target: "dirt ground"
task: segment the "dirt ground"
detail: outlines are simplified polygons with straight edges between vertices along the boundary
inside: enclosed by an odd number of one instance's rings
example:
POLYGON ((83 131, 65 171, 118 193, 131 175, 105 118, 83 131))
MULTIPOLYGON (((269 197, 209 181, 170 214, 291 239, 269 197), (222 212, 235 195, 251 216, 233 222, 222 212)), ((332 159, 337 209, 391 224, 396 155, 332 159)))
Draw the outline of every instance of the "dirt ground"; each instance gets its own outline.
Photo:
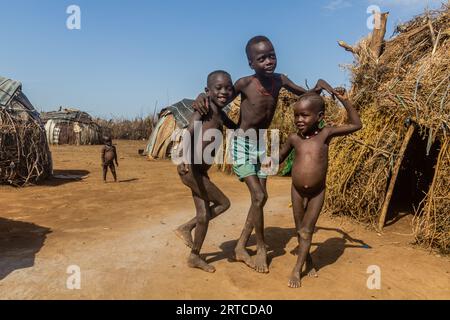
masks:
MULTIPOLYGON (((151 162, 138 155, 138 149, 144 148, 145 142, 118 141, 119 163, 119 183, 103 183, 101 178, 100 157, 100 146, 57 146, 52 148, 55 174, 87 176, 81 180, 53 179, 42 185, 20 189, 4 186, 0 186, 0 299, 290 299, 450 299, 450 259, 410 245, 412 238, 409 217, 403 218, 386 228, 381 236, 345 218, 320 217, 313 241, 312 256, 319 269, 319 278, 304 278, 302 289, 287 288, 287 278, 297 258, 290 252, 297 246, 290 207, 290 178, 273 177, 269 181, 269 198, 265 213, 266 237, 269 248, 270 274, 259 274, 247 268, 244 264, 231 261, 232 250, 240 233, 249 205, 249 196, 245 186, 234 177, 212 171, 211 177, 231 199, 232 207, 228 212, 211 223, 203 251, 217 270, 213 275, 187 267, 184 263, 189 251, 171 230, 193 216, 194 205, 188 189, 180 183, 174 167, 170 161, 151 162), (68 277, 67 268, 72 265, 79 265, 81 274, 81 289, 69 290, 66 284, 68 277), (370 275, 366 270, 373 265, 379 266, 381 273, 381 289, 369 289, 366 284, 370 275)), ((255 241, 252 235, 250 249, 255 250, 255 241)))

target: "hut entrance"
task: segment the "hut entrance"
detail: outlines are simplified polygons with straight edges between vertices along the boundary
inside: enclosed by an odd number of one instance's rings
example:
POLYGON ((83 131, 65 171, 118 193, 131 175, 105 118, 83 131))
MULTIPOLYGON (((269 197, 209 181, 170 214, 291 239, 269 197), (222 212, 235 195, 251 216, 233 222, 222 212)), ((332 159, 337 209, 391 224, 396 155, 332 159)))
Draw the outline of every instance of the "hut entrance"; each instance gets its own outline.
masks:
POLYGON ((397 178, 386 218, 386 223, 391 224, 406 215, 413 214, 420 204, 428 192, 433 180, 435 166, 436 166, 440 148, 440 142, 437 140, 432 144, 427 155, 428 135, 424 138, 420 136, 420 130, 417 128, 412 136, 405 153, 397 178))

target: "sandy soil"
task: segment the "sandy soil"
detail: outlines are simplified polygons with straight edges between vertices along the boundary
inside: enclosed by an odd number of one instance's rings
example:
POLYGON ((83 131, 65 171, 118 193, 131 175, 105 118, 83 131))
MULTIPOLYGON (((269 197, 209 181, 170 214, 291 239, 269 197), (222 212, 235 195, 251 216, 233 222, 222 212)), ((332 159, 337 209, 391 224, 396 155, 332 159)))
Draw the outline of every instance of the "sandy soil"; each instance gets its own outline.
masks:
MULTIPOLYGON (((244 184, 240 183, 233 177, 216 172, 211 172, 211 177, 231 199, 232 207, 228 212, 211 223, 203 251, 217 270, 213 275, 187 267, 184 263, 189 251, 171 230, 193 216, 193 203, 188 189, 180 183, 173 165, 169 161, 151 162, 138 155, 137 149, 144 147, 145 143, 117 141, 120 163, 118 170, 120 183, 102 183, 99 146, 58 146, 52 148, 56 174, 74 174, 88 176, 80 181, 53 179, 40 186, 17 189, 5 186, 0 187, 0 299, 116 299, 396 299, 450 299, 450 268, 449 259, 409 245, 412 240, 409 216, 386 228, 384 234, 380 235, 344 218, 320 217, 313 242, 312 256, 319 269, 319 278, 305 278, 301 289, 287 288, 287 278, 297 258, 291 252, 296 246, 296 241, 291 210, 288 206, 290 194, 290 178, 272 178, 269 182, 269 199, 266 209, 266 238, 269 246, 270 274, 258 274, 241 263, 231 261, 233 247, 240 233, 249 204, 249 197, 244 184), (78 265, 81 271, 81 290, 69 290, 66 285, 69 265, 78 265), (366 284, 368 277, 367 268, 372 265, 380 266, 381 273, 381 290, 369 290, 366 284)), ((250 248, 255 250, 255 242, 252 236, 250 248)))

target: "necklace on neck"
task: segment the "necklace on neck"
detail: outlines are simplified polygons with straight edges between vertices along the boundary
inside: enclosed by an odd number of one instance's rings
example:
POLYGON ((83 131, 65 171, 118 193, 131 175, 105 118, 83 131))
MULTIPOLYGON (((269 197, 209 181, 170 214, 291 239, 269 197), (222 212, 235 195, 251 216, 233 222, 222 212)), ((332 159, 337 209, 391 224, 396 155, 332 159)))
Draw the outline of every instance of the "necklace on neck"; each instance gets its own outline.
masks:
POLYGON ((320 131, 318 130, 314 131, 311 135, 303 135, 303 133, 300 133, 300 136, 305 139, 309 139, 313 137, 318 135, 320 131))
POLYGON ((266 96, 273 96, 274 89, 275 85, 275 81, 273 76, 272 78, 271 90, 269 93, 262 84, 260 80, 258 79, 256 75, 254 77, 257 81, 258 87, 258 91, 261 95, 266 96))

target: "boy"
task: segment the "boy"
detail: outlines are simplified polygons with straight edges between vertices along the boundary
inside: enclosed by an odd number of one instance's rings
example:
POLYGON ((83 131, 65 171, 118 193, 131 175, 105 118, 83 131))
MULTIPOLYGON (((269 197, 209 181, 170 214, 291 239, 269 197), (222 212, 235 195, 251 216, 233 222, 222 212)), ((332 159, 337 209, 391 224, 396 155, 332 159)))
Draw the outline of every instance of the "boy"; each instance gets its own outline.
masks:
POLYGON ((191 139, 191 145, 188 163, 181 163, 177 168, 182 182, 191 189, 196 209, 196 217, 178 228, 175 232, 178 236, 182 238, 187 245, 192 248, 191 253, 188 259, 188 266, 194 268, 198 268, 208 272, 215 272, 215 268, 204 261, 200 256, 200 250, 204 241, 207 232, 209 221, 227 210, 230 206, 230 201, 215 184, 211 182, 207 173, 212 164, 206 163, 202 156, 200 161, 193 155, 202 153, 210 145, 218 141, 204 141, 203 137, 199 137, 199 141, 194 141, 194 122, 200 122, 203 134, 209 129, 222 129, 223 124, 231 128, 237 127, 225 114, 222 110, 231 100, 233 93, 233 85, 230 76, 226 71, 215 71, 208 75, 206 93, 209 100, 209 106, 208 113, 202 116, 199 112, 194 112, 187 130, 191 139), (196 226, 194 239, 192 242, 191 230, 194 228, 188 226, 196 226))
POLYGON ((294 106, 294 119, 298 132, 290 135, 280 151, 280 163, 282 163, 293 149, 295 150, 295 158, 292 169, 292 184, 291 191, 293 212, 299 244, 297 262, 291 274, 288 284, 290 288, 297 288, 301 286, 300 277, 303 265, 306 261, 307 268, 313 269, 310 275, 315 275, 315 270, 312 264, 312 259, 309 252, 316 223, 323 205, 326 186, 326 178, 328 166, 328 148, 332 137, 347 135, 361 129, 362 125, 358 114, 345 94, 345 88, 333 89, 330 93, 338 98, 344 106, 348 114, 348 124, 337 126, 326 126, 320 125, 324 117, 325 108, 324 99, 319 95, 314 93, 304 94, 294 106))
POLYGON ((103 139, 105 144, 102 148, 101 152, 101 156, 103 172, 103 179, 104 183, 106 183, 106 179, 108 167, 109 167, 113 176, 115 182, 117 182, 117 178, 114 164, 114 160, 116 164, 119 167, 117 154, 116 147, 112 145, 112 141, 110 136, 104 136, 103 139))
MULTIPOLYGON (((257 36, 247 41, 246 52, 250 68, 254 70, 255 74, 238 80, 234 85, 235 91, 232 99, 241 94, 240 118, 238 125, 240 132, 244 132, 254 130, 258 137, 258 131, 269 127, 275 113, 280 89, 284 88, 297 95, 303 95, 308 91, 298 86, 285 76, 274 72, 277 64, 277 59, 273 45, 266 36, 257 36)), ((235 248, 235 259, 244 263, 258 272, 268 273, 267 256, 267 251, 264 238, 263 208, 267 200, 267 194, 266 183, 267 175, 262 172, 260 162, 248 161, 248 158, 263 156, 264 151, 258 149, 258 140, 247 139, 243 136, 237 135, 234 140, 233 152, 236 159, 245 159, 245 163, 234 163, 233 169, 240 180, 245 182, 251 195, 251 206, 241 235, 235 248), (254 261, 249 255, 245 248, 254 226, 257 243, 257 253, 254 261)), ((193 108, 204 114, 207 110, 204 96, 200 95, 197 99, 193 108)), ((312 91, 319 92, 329 85, 320 79, 312 91)))

